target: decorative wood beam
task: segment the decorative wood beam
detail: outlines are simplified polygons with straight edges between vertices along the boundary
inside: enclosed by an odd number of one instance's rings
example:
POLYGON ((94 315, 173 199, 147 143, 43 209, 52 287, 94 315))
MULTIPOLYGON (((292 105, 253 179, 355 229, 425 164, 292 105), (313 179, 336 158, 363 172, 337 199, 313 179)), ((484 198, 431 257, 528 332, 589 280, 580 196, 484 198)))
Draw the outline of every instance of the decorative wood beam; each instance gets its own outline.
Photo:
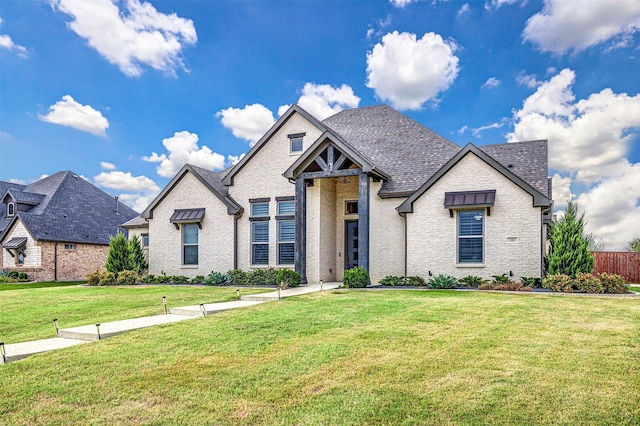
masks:
POLYGON ((359 175, 359 182, 358 193, 359 197, 358 202, 358 253, 359 259, 358 264, 369 273, 369 235, 370 213, 370 183, 368 174, 361 172, 359 175))
POLYGON ((319 156, 315 158, 315 162, 321 167, 323 171, 329 171, 329 167, 325 161, 319 156))
POLYGON ((340 168, 346 160, 347 158, 344 154, 340 154, 340 155, 336 161, 335 160, 334 167, 333 165, 334 170, 339 170, 340 168))
POLYGON ((334 156, 334 149, 333 145, 329 145, 327 149, 327 161, 329 168, 329 170, 333 170, 334 156))
POLYGON ((329 178, 333 177, 356 176, 363 172, 359 169, 347 169, 343 170, 326 171, 310 172, 303 172, 298 176, 307 179, 329 178))
POLYGON ((296 179, 295 186, 295 244, 294 257, 295 271, 301 276, 301 284, 307 284, 306 267, 306 188, 305 179, 300 176, 296 179))

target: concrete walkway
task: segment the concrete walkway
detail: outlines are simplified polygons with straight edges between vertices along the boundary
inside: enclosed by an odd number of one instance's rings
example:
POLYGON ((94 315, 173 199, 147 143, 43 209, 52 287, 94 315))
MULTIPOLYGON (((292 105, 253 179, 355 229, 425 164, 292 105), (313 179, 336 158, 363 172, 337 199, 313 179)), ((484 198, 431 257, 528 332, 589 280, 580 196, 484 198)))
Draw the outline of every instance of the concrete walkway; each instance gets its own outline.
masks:
POLYGON ((311 284, 295 288, 253 295, 241 296, 242 300, 180 307, 170 309, 170 314, 165 314, 82 326, 59 330, 57 337, 53 338, 13 344, 0 345, 0 364, 6 363, 22 359, 34 354, 60 349, 111 337, 124 332, 164 324, 168 324, 210 315, 232 309, 247 307, 270 301, 274 301, 284 298, 312 293, 317 291, 335 289, 341 286, 340 282, 321 284, 311 284))

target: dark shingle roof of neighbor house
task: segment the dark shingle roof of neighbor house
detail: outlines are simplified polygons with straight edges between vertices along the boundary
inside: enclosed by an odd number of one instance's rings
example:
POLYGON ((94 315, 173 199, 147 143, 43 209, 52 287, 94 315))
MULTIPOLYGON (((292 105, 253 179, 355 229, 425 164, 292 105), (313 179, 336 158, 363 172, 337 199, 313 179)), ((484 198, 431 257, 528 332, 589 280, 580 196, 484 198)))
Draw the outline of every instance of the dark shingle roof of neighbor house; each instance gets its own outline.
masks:
MULTIPOLYGON (((57 241, 98 244, 108 244, 110 237, 117 233, 121 224, 139 215, 130 208, 82 178, 70 171, 62 171, 21 188, 22 192, 42 195, 41 202, 27 211, 18 211, 11 221, 20 219, 34 239, 45 241, 57 241)), ((3 238, 7 229, 0 229, 3 238)), ((10 226, 11 222, 4 227, 10 226)))
MULTIPOLYGON (((4 196, 8 190, 13 190, 22 191, 26 185, 9 182, 4 181, 0 181, 0 197, 4 198, 4 196)), ((0 236, 12 220, 12 218, 5 217, 6 215, 6 205, 3 199, 0 199, 0 236)))
POLYGON ((381 193, 413 192, 461 149, 457 145, 390 107, 386 105, 375 106, 344 110, 324 120, 323 123, 341 136, 347 143, 370 159, 382 170, 390 175, 390 179, 382 185, 381 193))

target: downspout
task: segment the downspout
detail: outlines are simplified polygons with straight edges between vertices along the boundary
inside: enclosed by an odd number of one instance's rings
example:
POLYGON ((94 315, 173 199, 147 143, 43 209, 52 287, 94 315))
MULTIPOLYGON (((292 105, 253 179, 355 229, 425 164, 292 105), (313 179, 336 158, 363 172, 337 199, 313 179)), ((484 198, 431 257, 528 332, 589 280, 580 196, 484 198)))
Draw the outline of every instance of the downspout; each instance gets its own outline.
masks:
POLYGON ((241 213, 236 213, 234 216, 233 246, 234 244, 233 252, 233 270, 238 269, 238 221, 241 215, 241 213))
POLYGON ((57 281, 57 263, 58 265, 57 259, 58 247, 59 241, 56 241, 54 248, 54 281, 57 281))
POLYGON ((402 218, 403 216, 404 222, 404 275, 405 281, 406 281, 408 273, 408 249, 407 245, 408 239, 408 235, 407 214, 405 213, 399 213, 402 218))

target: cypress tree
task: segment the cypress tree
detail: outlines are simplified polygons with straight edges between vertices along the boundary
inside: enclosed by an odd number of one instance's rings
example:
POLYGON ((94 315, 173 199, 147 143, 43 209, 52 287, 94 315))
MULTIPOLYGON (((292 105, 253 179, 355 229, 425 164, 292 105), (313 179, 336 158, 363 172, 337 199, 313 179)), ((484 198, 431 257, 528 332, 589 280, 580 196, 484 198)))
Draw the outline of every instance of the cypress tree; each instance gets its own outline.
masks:
POLYGON ((132 270, 139 273, 141 271, 147 269, 148 265, 138 236, 134 235, 127 241, 128 262, 127 269, 132 270))
POLYGON ((106 264, 107 271, 117 274, 128 268, 128 252, 127 241, 123 233, 118 232, 116 236, 110 238, 109 251, 106 264))
POLYGON ((550 245, 550 249, 545 261, 548 274, 565 274, 575 278, 576 274, 582 272, 589 273, 593 273, 594 259, 589 247, 589 239, 584 233, 584 212, 579 216, 578 203, 571 199, 568 203, 567 210, 565 214, 562 218, 551 225, 550 245))

